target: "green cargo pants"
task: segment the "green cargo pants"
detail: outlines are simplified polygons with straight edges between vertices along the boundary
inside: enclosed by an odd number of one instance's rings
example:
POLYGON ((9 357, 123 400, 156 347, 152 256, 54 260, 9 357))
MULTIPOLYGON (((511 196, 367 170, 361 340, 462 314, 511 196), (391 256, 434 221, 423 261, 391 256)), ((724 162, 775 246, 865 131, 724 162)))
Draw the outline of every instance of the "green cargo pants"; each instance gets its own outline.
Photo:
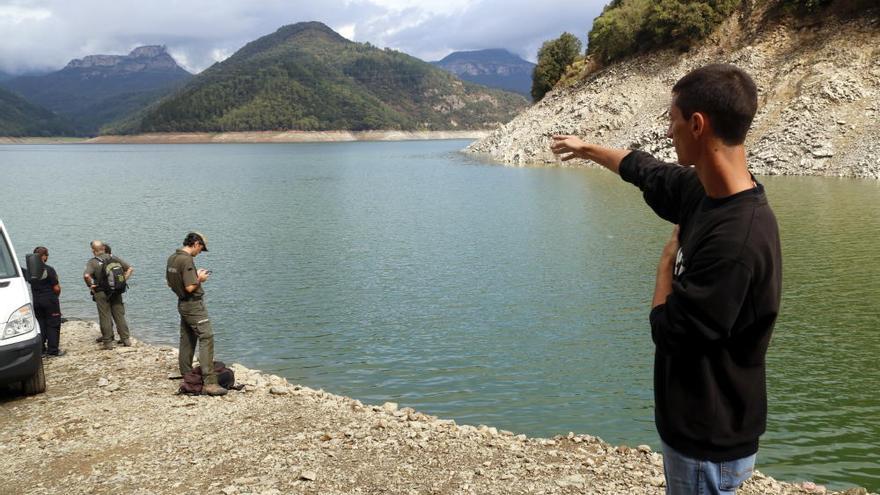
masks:
POLYGON ((202 367, 203 383, 208 384, 217 384, 217 377, 213 367, 214 345, 213 330, 203 300, 178 301, 178 310, 181 317, 180 326, 179 361, 179 370, 182 376, 191 370, 197 342, 199 350, 199 362, 202 367))
POLYGON ((97 306, 99 321, 103 343, 111 343, 113 340, 113 327, 114 321, 120 339, 124 341, 130 339, 130 332, 125 317, 125 309, 122 294, 110 294, 100 291, 94 294, 94 299, 97 306))

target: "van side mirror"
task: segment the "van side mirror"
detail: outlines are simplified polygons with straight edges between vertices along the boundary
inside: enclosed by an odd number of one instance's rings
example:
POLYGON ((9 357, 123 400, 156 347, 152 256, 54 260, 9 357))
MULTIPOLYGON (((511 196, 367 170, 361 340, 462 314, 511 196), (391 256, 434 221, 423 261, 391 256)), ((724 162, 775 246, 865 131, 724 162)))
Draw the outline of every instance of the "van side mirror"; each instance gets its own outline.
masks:
POLYGON ((26 268, 27 272, 26 277, 29 283, 33 283, 42 279, 45 269, 45 265, 40 254, 33 253, 25 254, 26 268))

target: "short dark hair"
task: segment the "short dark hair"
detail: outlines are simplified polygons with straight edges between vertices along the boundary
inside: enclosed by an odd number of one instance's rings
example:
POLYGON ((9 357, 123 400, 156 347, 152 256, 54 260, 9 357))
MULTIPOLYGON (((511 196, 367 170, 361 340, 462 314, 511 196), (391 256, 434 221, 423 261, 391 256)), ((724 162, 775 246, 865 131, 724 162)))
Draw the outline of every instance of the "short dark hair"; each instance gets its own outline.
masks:
POLYGON ((198 242, 202 243, 204 245, 203 239, 196 233, 188 233, 183 242, 183 246, 194 246, 195 243, 198 242))
POLYGON ((674 103, 681 111, 684 118, 688 119, 696 112, 704 113, 709 119, 716 135, 729 145, 738 145, 743 143, 757 110, 757 88, 751 77, 743 70, 729 64, 712 64, 693 70, 683 77, 674 85, 672 92, 675 96, 674 103))
POLYGON ((49 253, 47 248, 42 246, 37 246, 39 247, 34 248, 33 253, 41 256, 46 255, 50 254, 49 253))

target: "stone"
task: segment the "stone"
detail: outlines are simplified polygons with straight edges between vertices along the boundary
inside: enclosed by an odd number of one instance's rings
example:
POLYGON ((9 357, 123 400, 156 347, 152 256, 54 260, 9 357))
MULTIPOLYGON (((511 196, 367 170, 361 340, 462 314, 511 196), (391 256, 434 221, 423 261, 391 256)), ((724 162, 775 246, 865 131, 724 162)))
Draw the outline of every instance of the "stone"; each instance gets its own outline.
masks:
POLYGON ((642 453, 647 454, 651 453, 652 451, 651 447, 645 444, 640 444, 637 448, 638 451, 642 453))
POLYGON ((393 402, 386 402, 381 406, 382 410, 389 414, 392 414, 398 410, 398 404, 393 402))
POLYGON ((97 383, 98 387, 105 387, 109 385, 111 383, 110 382, 107 378, 103 377, 99 378, 97 383))
POLYGON ((575 474, 574 475, 570 475, 556 481, 556 485, 561 488, 576 487, 580 487, 586 483, 586 479, 583 475, 575 474))
POLYGON ((299 477, 301 480, 310 481, 315 481, 317 478, 317 474, 315 471, 307 470, 306 470, 301 472, 299 477))
POLYGON ((823 147, 821 148, 813 149, 811 152, 812 156, 816 158, 829 158, 834 156, 834 150, 830 147, 823 147))
POLYGON ((281 386, 271 386, 269 392, 273 395, 287 395, 291 392, 290 391, 287 387, 281 386))

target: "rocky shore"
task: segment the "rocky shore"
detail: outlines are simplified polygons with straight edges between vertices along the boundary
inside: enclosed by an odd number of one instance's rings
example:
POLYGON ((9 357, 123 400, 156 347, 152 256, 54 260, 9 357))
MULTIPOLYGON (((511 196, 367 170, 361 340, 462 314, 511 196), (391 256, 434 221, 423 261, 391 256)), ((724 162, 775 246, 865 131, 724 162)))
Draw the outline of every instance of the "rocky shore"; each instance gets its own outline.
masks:
MULTIPOLYGON (((219 398, 174 395, 179 381, 167 378, 176 373, 177 349, 135 342, 134 346, 102 352, 93 341, 99 332, 94 322, 66 322, 61 333, 66 356, 45 360, 48 392, 32 398, 17 398, 10 390, 0 394, 0 456, 3 460, 0 494, 71 494, 297 494, 663 494, 662 457, 645 446, 612 446, 593 436, 570 433, 550 439, 532 438, 486 426, 460 425, 393 404, 372 405, 303 386, 235 364, 236 379, 245 389, 219 398)), ((788 484, 756 473, 740 492, 745 495, 830 493, 810 483, 788 484)), ((852 495, 867 493, 856 488, 841 493, 852 495)))
MULTIPOLYGON (((670 90, 679 78, 696 67, 721 62, 737 64, 751 74, 759 87, 759 109, 746 143, 753 173, 769 175, 814 175, 880 179, 880 36, 880 17, 877 9, 853 19, 774 20, 753 1, 754 10, 728 19, 701 48, 683 54, 670 50, 632 57, 601 70, 568 87, 560 87, 547 94, 544 99, 467 150, 513 166, 562 165, 549 151, 550 135, 571 133, 607 146, 645 150, 667 160, 676 160, 671 141, 666 136, 670 90)), ((584 166, 588 163, 574 159, 565 166, 584 166)))

